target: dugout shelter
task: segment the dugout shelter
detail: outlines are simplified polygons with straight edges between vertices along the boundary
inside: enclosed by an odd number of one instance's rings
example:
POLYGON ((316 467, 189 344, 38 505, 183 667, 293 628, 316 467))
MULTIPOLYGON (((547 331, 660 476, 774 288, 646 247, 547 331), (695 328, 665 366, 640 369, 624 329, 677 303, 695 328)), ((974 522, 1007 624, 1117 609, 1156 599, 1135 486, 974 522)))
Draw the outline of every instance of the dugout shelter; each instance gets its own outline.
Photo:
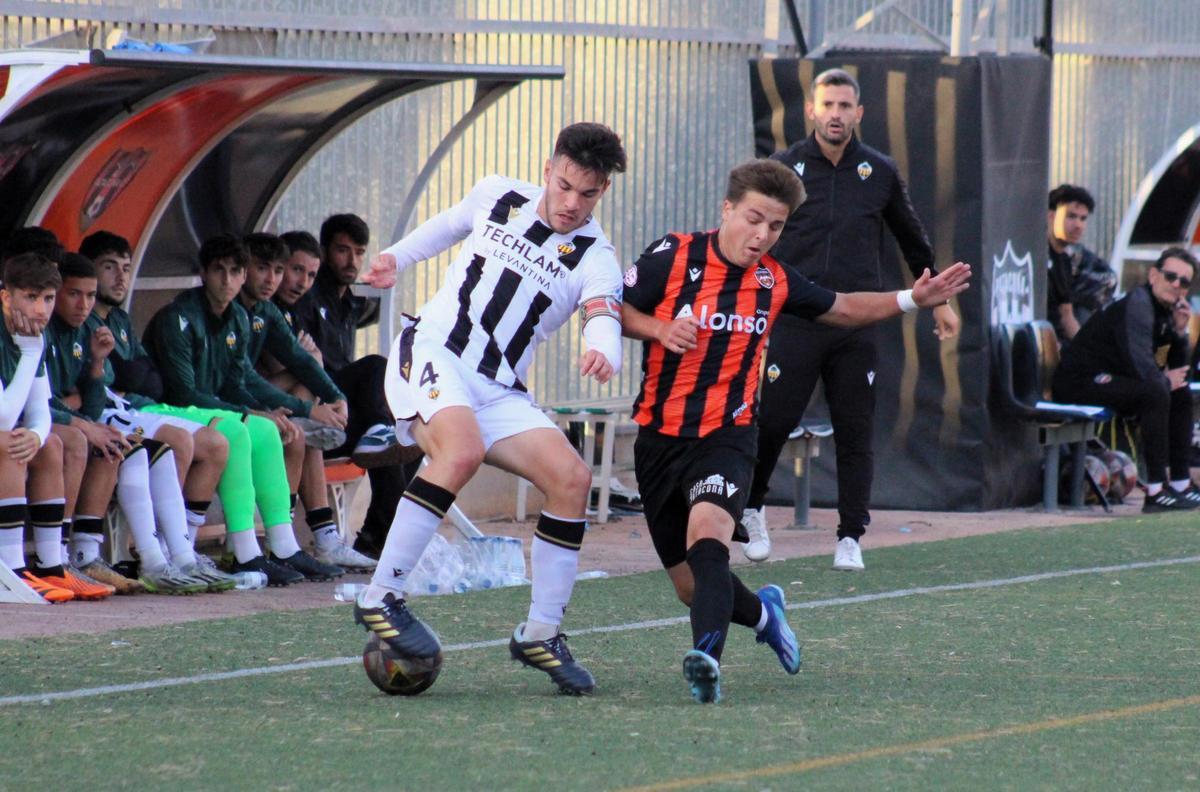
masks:
MULTIPOLYGON (((204 238, 219 232, 249 233, 269 227, 277 203, 306 163, 339 133, 373 109, 412 92, 453 81, 474 80, 474 101, 430 153, 414 183, 405 185, 397 232, 402 232, 437 165, 466 128, 500 97, 526 80, 561 80, 564 70, 553 66, 350 62, 123 51, 29 49, 0 53, 0 238, 25 225, 41 225, 53 230, 70 250, 92 231, 107 230, 128 238, 134 246, 135 279, 129 309, 139 324, 181 289, 195 284, 195 257, 204 238)), ((390 306, 383 301, 381 343, 390 339, 390 306)))

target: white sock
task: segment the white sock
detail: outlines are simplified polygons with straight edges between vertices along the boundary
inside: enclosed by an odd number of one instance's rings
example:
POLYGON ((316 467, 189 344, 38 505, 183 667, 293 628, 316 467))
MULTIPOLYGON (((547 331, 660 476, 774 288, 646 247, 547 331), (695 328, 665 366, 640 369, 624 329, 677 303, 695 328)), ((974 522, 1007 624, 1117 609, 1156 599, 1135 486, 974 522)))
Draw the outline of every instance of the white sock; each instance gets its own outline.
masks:
POLYGON ((1181 493, 1188 489, 1191 484, 1191 479, 1184 479, 1182 480, 1172 480, 1170 483, 1172 488, 1177 492, 1181 493))
POLYGON ((178 474, 173 452, 168 449, 149 468, 149 483, 154 513, 159 530, 160 539, 166 546, 169 557, 176 565, 185 567, 194 564, 196 560, 188 534, 185 505, 178 479, 178 474))
POLYGON ((84 566, 99 558, 103 537, 99 534, 76 532, 71 536, 71 553, 77 566, 84 566))
POLYGON ((45 568, 61 566, 61 526, 56 527, 46 526, 35 526, 34 531, 36 556, 40 567, 45 568))
POLYGON ((155 523, 149 485, 149 471, 147 454, 141 449, 130 456, 120 465, 116 490, 118 503, 131 531, 142 569, 148 572, 156 572, 166 567, 168 562, 159 545, 155 523))
POLYGON ((536 631, 539 625, 555 628, 555 632, 548 636, 532 638, 536 640, 544 640, 555 635, 572 593, 578 569, 579 553, 578 547, 565 547, 555 537, 561 531, 555 531, 552 526, 570 526, 578 531, 581 537, 586 524, 585 519, 565 519, 543 512, 532 540, 531 555, 531 602, 528 614, 526 635, 531 624, 536 631))
POLYGON ((185 517, 187 524, 187 532, 190 544, 194 547, 197 535, 199 530, 204 524, 206 517, 206 513, 187 510, 185 517))
POLYGON ((1158 495, 1163 490, 1163 483, 1159 482, 1149 482, 1146 486, 1147 495, 1151 497, 1158 495))
POLYGON ((385 594, 391 592, 403 596, 405 580, 419 560, 441 521, 442 515, 428 506, 411 499, 408 492, 400 500, 370 585, 364 595, 363 604, 372 607, 379 607, 385 594))
POLYGON ((266 527, 267 541, 272 554, 279 559, 289 558, 299 552, 300 548, 296 539, 292 525, 288 523, 266 527))
POLYGON ((253 529, 229 533, 227 537, 227 544, 234 554, 239 563, 247 563, 255 558, 263 555, 253 529))
POLYGON ((24 552, 24 526, 10 528, 0 528, 0 561, 11 570, 15 570, 25 567, 26 563, 24 552))
POLYGON ((321 550, 327 550, 341 543, 341 537, 338 528, 334 525, 330 525, 313 532, 314 540, 316 547, 321 550))
POLYGON ((767 608, 763 606, 760 618, 754 629, 755 633, 761 633, 767 625, 769 620, 769 616, 767 608))
POLYGON ((549 624, 534 620, 530 620, 521 625, 518 637, 518 641, 546 641, 556 636, 559 631, 559 624, 549 624))
POLYGON ((54 498, 28 504, 29 523, 33 529, 38 566, 44 569, 62 566, 62 545, 64 508, 65 502, 63 498, 54 498))

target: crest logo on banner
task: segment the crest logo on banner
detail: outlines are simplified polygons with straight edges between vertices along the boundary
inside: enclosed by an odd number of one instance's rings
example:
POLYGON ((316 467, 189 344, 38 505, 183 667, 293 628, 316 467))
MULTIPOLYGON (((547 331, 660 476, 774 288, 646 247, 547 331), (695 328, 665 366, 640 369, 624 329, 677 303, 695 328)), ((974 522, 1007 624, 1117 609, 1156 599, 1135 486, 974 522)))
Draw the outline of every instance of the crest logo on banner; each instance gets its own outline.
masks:
POLYGON ((1030 251, 1019 257, 1014 252, 1011 239, 1007 240, 1002 256, 993 256, 991 312, 991 325, 1028 322, 1034 320, 1033 297, 1033 271, 1032 256, 1030 251))
POLYGON ((86 231, 128 185, 149 159, 151 152, 143 147, 131 150, 121 149, 115 152, 104 165, 90 186, 83 203, 80 220, 81 230, 86 231))

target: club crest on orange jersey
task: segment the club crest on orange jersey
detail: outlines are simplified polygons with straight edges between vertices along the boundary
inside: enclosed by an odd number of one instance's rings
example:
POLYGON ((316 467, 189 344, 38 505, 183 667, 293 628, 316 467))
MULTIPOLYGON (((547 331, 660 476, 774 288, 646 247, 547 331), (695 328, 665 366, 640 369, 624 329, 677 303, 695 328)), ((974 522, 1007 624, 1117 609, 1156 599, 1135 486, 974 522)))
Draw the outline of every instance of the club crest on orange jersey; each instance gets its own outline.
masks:
POLYGON ((767 267, 760 265, 755 271, 755 277, 757 281, 763 288, 770 289, 775 285, 775 277, 767 267))

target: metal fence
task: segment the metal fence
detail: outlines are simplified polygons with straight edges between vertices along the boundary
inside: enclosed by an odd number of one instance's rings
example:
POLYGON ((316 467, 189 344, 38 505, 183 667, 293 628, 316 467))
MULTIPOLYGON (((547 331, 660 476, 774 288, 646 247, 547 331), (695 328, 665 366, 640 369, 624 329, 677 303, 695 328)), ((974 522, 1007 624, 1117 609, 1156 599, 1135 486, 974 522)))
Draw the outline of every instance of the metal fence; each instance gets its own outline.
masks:
MULTIPOLYGON (((666 232, 715 226, 727 169, 753 153, 746 63, 775 43, 763 36, 769 15, 763 4, 724 0, 680 3, 669 0, 617 0, 613 2, 530 0, 380 2, 323 0, 178 0, 174 3, 108 2, 101 4, 0 2, 0 13, 23 12, 4 18, 3 47, 17 47, 92 22, 96 42, 118 25, 135 38, 177 40, 200 38, 217 28, 210 52, 313 58, 562 65, 568 74, 563 82, 524 85, 502 99, 471 126, 442 163, 417 207, 417 224, 462 198, 474 182, 491 172, 537 181, 555 134, 562 125, 582 119, 607 122, 623 136, 631 162, 628 173, 616 176, 597 213, 624 263, 630 263, 649 242, 666 232)), ((305 228, 315 232, 324 215, 347 210, 360 214, 373 228, 372 252, 390 242, 403 194, 433 149, 472 102, 474 84, 457 84, 402 98, 358 121, 312 160, 283 199, 270 226, 278 230, 305 228)), ((605 388, 583 382, 573 372, 583 340, 574 322, 541 349, 530 372, 530 387, 543 402, 631 394, 637 389, 639 355, 629 343, 625 372, 605 388)), ((405 274, 397 290, 397 309, 412 312, 433 294, 450 259, 446 254, 405 274)))
MULTIPOLYGON (((618 177, 598 213, 624 262, 630 262, 649 241, 667 231, 715 225, 724 172, 752 152, 746 60, 772 51, 790 55, 791 36, 781 4, 773 0, 104 0, 92 2, 0 0, 0 48, 17 48, 58 35, 58 46, 98 45, 115 26, 143 40, 196 40, 216 32, 211 52, 360 60, 551 64, 566 68, 565 81, 521 86, 485 113, 452 148, 422 197, 413 220, 418 223, 459 199, 476 180, 494 171, 535 181, 555 132, 562 124, 585 119, 607 122, 625 137, 631 171, 618 177)), ((1073 181, 1091 189, 1099 202, 1086 241, 1105 254, 1141 177, 1180 134, 1200 121, 1200 20, 1194 0, 1056 0, 1053 33, 1056 48, 1050 183, 1073 181)), ((308 164, 277 210, 272 227, 316 229, 325 214, 352 210, 368 220, 376 237, 370 249, 390 241, 403 193, 440 139, 470 105, 474 86, 462 83, 407 97, 374 112, 351 127, 308 164)), ((955 4, 968 12, 966 51, 1033 51, 1033 38, 1041 34, 1043 0, 796 0, 809 46, 947 49, 954 34, 955 4)), ((581 344, 574 325, 541 350, 530 384, 543 401, 632 393, 638 380, 636 353, 620 378, 605 388, 586 385, 571 373, 581 344)), ((407 273, 396 296, 398 309, 412 311, 435 290, 447 256, 407 273)))

